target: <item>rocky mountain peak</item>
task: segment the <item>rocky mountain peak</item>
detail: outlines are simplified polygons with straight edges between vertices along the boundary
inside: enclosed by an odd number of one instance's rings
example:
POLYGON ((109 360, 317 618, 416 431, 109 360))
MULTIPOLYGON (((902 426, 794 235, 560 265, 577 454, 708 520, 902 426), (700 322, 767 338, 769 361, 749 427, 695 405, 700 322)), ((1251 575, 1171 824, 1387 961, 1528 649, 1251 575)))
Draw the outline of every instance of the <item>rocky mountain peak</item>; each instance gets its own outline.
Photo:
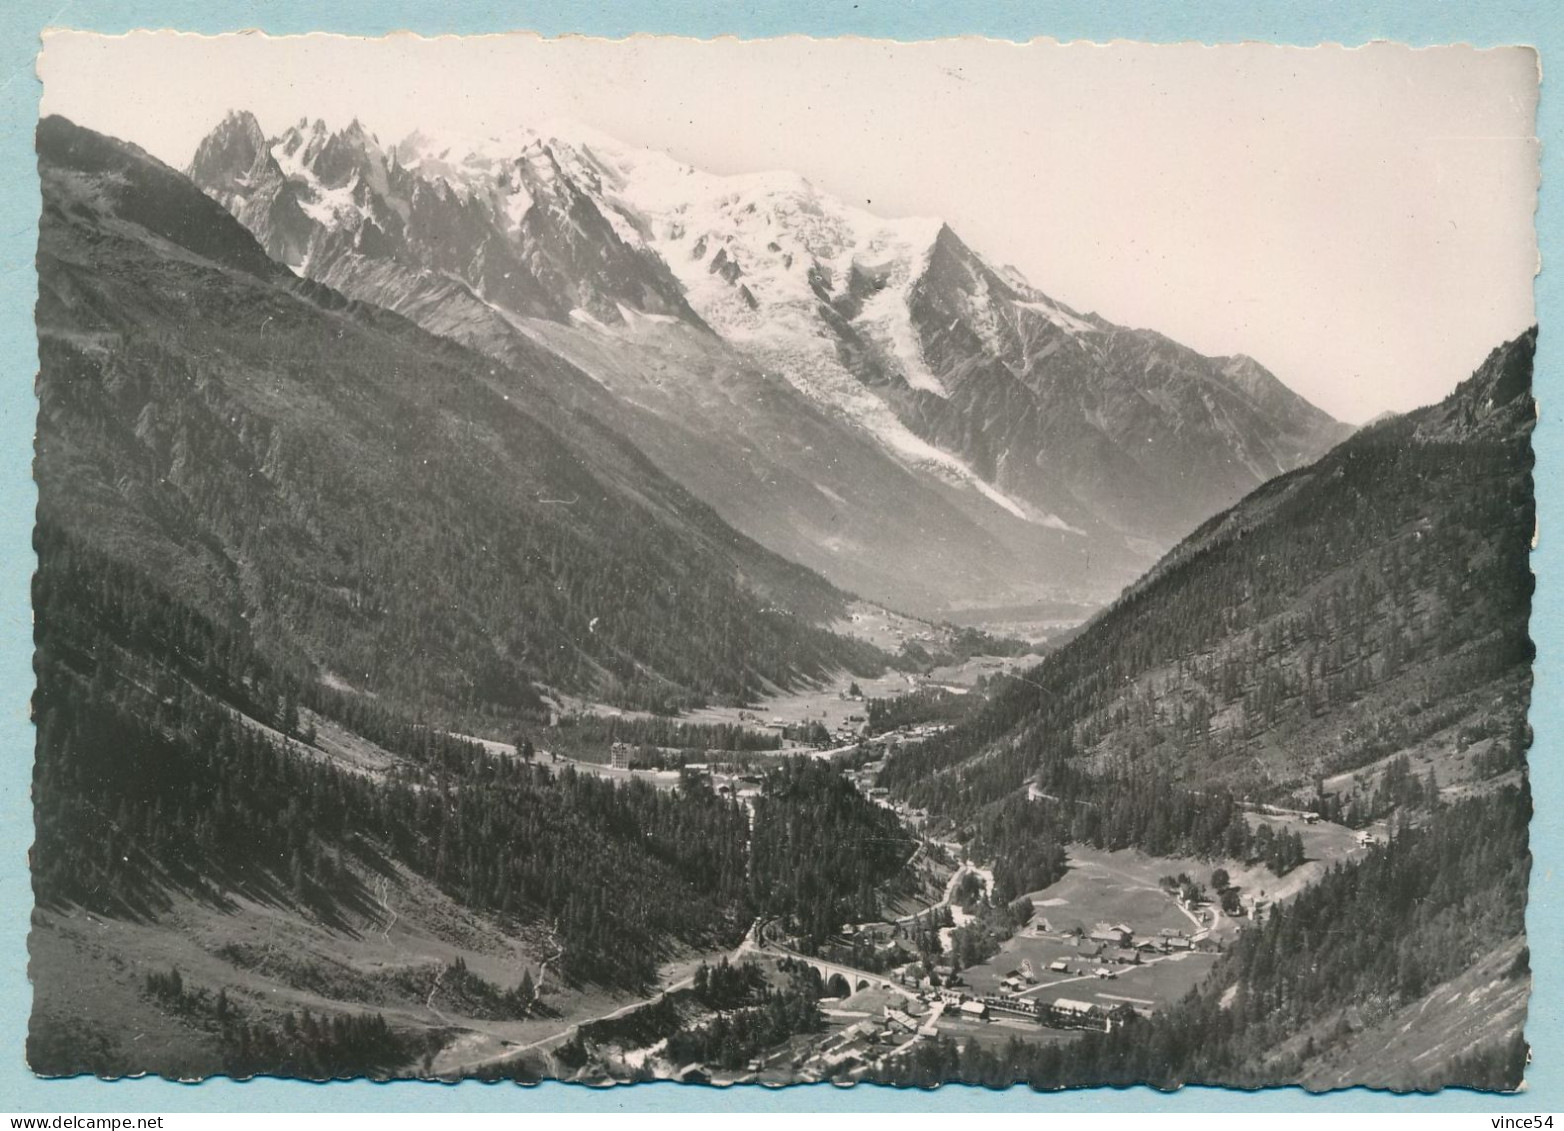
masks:
POLYGON ((445 309, 452 296, 485 304, 506 318, 543 319, 583 336, 586 356, 624 352, 629 328, 672 320, 706 339, 698 350, 728 350, 742 364, 781 379, 816 410, 999 530, 1018 526, 1028 548, 1039 532, 1101 544, 1098 554, 1126 562, 1124 578, 1185 531, 1262 482, 1322 453, 1347 432, 1248 357, 1210 358, 1152 331, 1126 329, 1050 297, 1013 268, 995 267, 942 219, 886 218, 835 198, 792 171, 717 175, 575 126, 515 127, 473 137, 413 132, 386 151, 362 122, 334 132, 319 122, 296 125, 268 144, 276 170, 258 179, 237 169, 254 149, 211 144, 195 178, 294 268, 359 298, 418 316, 433 328, 470 325, 445 309))
POLYGON ((1467 442, 1530 429, 1535 424, 1536 408, 1531 392, 1537 329, 1534 325, 1526 333, 1492 350, 1475 372, 1440 403, 1408 414, 1404 419, 1416 420, 1415 436, 1424 442, 1467 442))
POLYGON ((256 117, 247 110, 232 110, 200 144, 189 168, 191 179, 214 185, 222 184, 231 190, 263 168, 267 157, 267 139, 256 117))

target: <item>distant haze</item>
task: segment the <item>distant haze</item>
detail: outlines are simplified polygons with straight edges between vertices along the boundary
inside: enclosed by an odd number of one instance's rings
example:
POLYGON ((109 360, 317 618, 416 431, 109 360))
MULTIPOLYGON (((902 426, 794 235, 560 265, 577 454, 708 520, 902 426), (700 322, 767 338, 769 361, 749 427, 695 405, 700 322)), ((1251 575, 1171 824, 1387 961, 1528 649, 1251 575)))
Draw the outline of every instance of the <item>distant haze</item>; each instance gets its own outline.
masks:
POLYGON ((885 216, 938 215, 995 265, 1012 264, 1054 298, 1126 325, 1151 327, 1209 354, 1249 353, 1318 406, 1349 422, 1439 399, 1498 345, 1532 323, 1538 144, 1532 136, 1539 80, 1531 49, 1318 48, 1015 44, 967 39, 914 44, 853 40, 542 39, 528 35, 372 39, 140 33, 120 38, 61 31, 46 36, 43 111, 136 143, 178 168, 229 108, 250 108, 270 135, 306 115, 340 126, 356 116, 389 144, 417 127, 434 136, 568 118, 718 173, 796 169, 824 190, 885 216))

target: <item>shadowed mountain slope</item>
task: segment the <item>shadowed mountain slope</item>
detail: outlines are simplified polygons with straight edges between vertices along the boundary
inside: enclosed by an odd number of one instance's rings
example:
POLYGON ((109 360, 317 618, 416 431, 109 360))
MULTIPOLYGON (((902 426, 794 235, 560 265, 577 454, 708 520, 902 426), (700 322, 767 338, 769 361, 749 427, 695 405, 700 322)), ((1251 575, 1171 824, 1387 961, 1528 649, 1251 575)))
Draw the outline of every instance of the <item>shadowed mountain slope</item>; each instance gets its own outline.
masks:
POLYGON ((1528 558, 1534 525, 1530 437, 1536 412, 1529 392, 1534 331, 1498 349, 1445 400, 1358 433, 1315 463, 1271 481, 1193 533, 1073 640, 995 698, 988 710, 946 738, 892 760, 885 781, 919 802, 967 816, 1066 764, 1098 773, 1167 772, 1192 785, 1218 784, 1258 796, 1310 801, 1323 784, 1410 750, 1438 760, 1441 786, 1485 778, 1517 766, 1523 753, 1532 648, 1526 631, 1533 583, 1528 558))
POLYGON ((1072 844, 1265 865, 1275 905, 1254 911, 1206 980, 1177 1006, 1113 1034, 1050 1047, 920 1047, 882 1074, 898 1084, 957 1079, 992 1085, 1024 1080, 1043 1088, 1105 1084, 1268 1086, 1515 1089, 1527 1056, 1522 1031, 1531 976, 1524 957, 1531 801, 1525 774, 1533 650, 1528 634, 1534 506, 1531 445, 1534 330, 1500 347, 1444 401, 1364 429, 1312 464, 1269 482, 1193 533, 1075 638, 1003 688, 951 732, 891 756, 879 783, 953 825, 1014 892, 1052 884, 1072 844), (1371 833, 1302 890, 1282 877, 1305 862, 1299 813, 1371 833))
POLYGON ((877 660, 871 652, 812 626, 843 607, 835 589, 735 533, 612 432, 562 407, 526 372, 512 371, 387 313, 299 279, 261 254, 248 232, 178 175, 123 144, 50 118, 39 129, 45 209, 40 249, 40 519, 139 568, 202 613, 238 625, 296 670, 415 705, 474 712, 537 710, 540 686, 651 706, 753 695, 761 688, 877 660))

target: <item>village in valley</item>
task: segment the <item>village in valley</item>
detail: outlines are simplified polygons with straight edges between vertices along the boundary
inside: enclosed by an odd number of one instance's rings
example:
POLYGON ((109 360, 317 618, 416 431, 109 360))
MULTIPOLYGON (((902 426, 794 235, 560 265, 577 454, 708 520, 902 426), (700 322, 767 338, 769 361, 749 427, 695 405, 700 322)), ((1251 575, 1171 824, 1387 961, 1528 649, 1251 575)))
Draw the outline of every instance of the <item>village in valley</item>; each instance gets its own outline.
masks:
MULTIPOLYGON (((883 814, 901 855, 869 901, 876 915, 838 920, 810 936, 787 914, 766 913, 749 924, 737 946, 666 952, 653 979, 636 987, 566 979, 557 970, 561 944, 552 924, 513 938, 497 924, 449 936, 454 912, 434 889, 379 883, 364 923, 375 953, 348 961, 328 929, 311 927, 296 935, 283 964, 277 916, 258 907, 253 929, 216 964, 193 943, 166 949, 165 964, 209 983, 225 978, 303 1008, 322 1008, 330 998, 310 987, 323 978, 402 979, 422 988, 386 1013, 389 1023, 440 1034, 419 1071, 439 1079, 566 1079, 592 1083, 649 1079, 762 1084, 880 1079, 901 1059, 947 1046, 1003 1051, 1015 1040, 1042 1046, 1118 1030, 1173 1007, 1198 987, 1240 936, 1339 862, 1365 857, 1384 827, 1348 828, 1307 810, 1244 804, 1250 827, 1298 844, 1298 863, 1279 877, 1261 860, 1161 856, 1070 842, 1058 878, 1032 890, 1005 890, 995 879, 996 862, 948 824, 880 784, 888 762, 945 735, 1049 645, 990 636, 1009 654, 950 655, 953 630, 859 605, 852 624, 885 646, 926 648, 940 663, 807 685, 745 707, 709 706, 672 719, 562 699, 551 721, 510 739, 451 734, 502 762, 524 762, 539 781, 583 778, 666 794, 706 793, 746 811, 752 833, 778 769, 801 762, 842 783, 867 812, 883 814), (756 1019, 774 1014, 784 1019, 760 1031, 756 1019)), ((312 712, 304 716, 322 750, 383 775, 395 762, 312 712)), ((1023 795, 1028 807, 1053 803, 1034 783, 1023 795)), ((192 907, 194 937, 212 914, 192 907)), ((1361 789, 1373 781, 1344 775, 1338 786, 1361 789)))
MULTIPOLYGON (((694 982, 689 962, 669 967, 679 977, 654 997, 530 1043, 524 1056, 505 1052, 511 1042, 469 1041, 461 1047, 484 1049, 482 1061, 448 1060, 450 1073, 535 1069, 561 1070, 560 1049, 570 1046, 581 1063, 563 1065, 584 1080, 645 1076, 717 1083, 861 1080, 925 1040, 1002 1045, 1017 1038, 1030 1042, 1069 1041, 1086 1032, 1108 1032, 1172 1006, 1198 986, 1236 937, 1339 861, 1361 858, 1384 831, 1350 829, 1305 810, 1246 804, 1250 825, 1301 844, 1302 862, 1279 878, 1261 862, 1160 858, 1130 849, 1113 851, 1072 844, 1065 874, 1056 883, 1005 902, 997 896, 993 872, 921 811, 895 798, 877 781, 889 755, 947 731, 950 721, 907 722, 884 729, 870 723, 870 700, 882 712, 906 695, 975 696, 991 676, 1015 670, 1013 657, 970 657, 957 666, 914 677, 899 672, 776 698, 762 710, 710 709, 690 716, 703 723, 729 723, 781 737, 773 749, 744 753, 713 751, 693 761, 687 752, 620 741, 569 758, 539 747, 537 763, 670 790, 695 783, 751 807, 763 791, 767 766, 789 756, 829 762, 868 800, 893 813, 907 833, 908 863, 918 890, 889 895, 882 919, 847 924, 818 947, 791 933, 783 918, 758 919, 734 953, 704 958, 701 965, 745 966, 773 987, 810 985, 824 1026, 789 1036, 734 1067, 669 1058, 669 1038, 637 1020, 657 1013, 694 982)), ((697 1012, 681 1022, 698 1028, 711 1019, 697 1012)), ((905 623, 890 629, 903 641, 910 635, 905 623)))
MULTIPOLYGON (((984 959, 964 967, 952 946, 956 932, 991 918, 992 872, 969 860, 953 867, 942 898, 920 913, 878 922, 845 925, 839 938, 820 952, 835 959, 803 956, 775 924, 764 925, 751 957, 808 964, 823 976, 827 993, 819 1003, 829 1027, 824 1034, 794 1040, 726 1077, 699 1065, 694 1070, 715 1082, 859 1079, 921 1041, 942 1038, 1001 1046, 1013 1039, 1062 1042, 1089 1031, 1112 1032, 1135 1016, 1148 1017, 1174 1004, 1199 985, 1237 935, 1263 919, 1272 902, 1261 892, 1213 891, 1209 876, 1225 874, 1209 862, 1163 861, 1134 851, 1108 852, 1073 845, 1069 873, 1055 885, 1016 900, 1027 918, 984 959), (931 962, 919 953, 917 939, 929 923, 943 951, 931 962), (1201 872, 1157 876, 1159 868, 1178 866, 1201 872), (1223 911, 1223 896, 1237 895, 1237 913, 1223 911)), ((1299 820, 1310 846, 1337 859, 1361 855, 1360 837, 1337 826, 1299 820)), ((929 840, 923 849, 946 868, 958 857, 959 845, 929 840)), ((1283 898, 1303 888, 1300 876, 1277 895, 1283 898)), ((922 814, 903 812, 910 827, 920 823, 922 814)), ((1319 857, 1310 862, 1311 873, 1329 861, 1319 857)))

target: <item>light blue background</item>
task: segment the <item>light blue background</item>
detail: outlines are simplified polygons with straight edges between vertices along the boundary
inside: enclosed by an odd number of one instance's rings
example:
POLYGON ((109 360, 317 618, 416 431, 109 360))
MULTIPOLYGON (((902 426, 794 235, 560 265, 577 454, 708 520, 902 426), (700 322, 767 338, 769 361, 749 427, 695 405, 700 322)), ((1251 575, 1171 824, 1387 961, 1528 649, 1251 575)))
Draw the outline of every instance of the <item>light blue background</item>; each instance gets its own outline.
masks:
MULTIPOLYGON (((1561 424, 1560 271, 1545 272, 1538 279, 1537 393, 1543 415, 1536 437, 1541 544, 1534 561, 1539 580, 1533 623, 1538 652, 1531 776, 1539 815, 1531 827, 1535 866, 1528 923, 1536 981, 1527 1035, 1534 1048, 1527 1093, 1513 1098, 1452 1091, 1434 1097, 1399 1097, 1358 1090, 1315 1098, 1293 1089, 1253 1094, 1193 1088, 1171 1096, 1144 1089, 1053 1094, 947 1087, 933 1093, 905 1093, 870 1086, 709 1089, 658 1083, 600 1091, 565 1085, 294 1084, 285 1082, 39 1081, 26 1070, 22 1051, 30 1002, 25 943, 31 896, 25 857, 33 836, 29 792, 33 736, 26 706, 32 685, 29 580, 33 567, 30 539, 35 496, 30 476, 36 360, 32 318, 38 198, 31 141, 40 89, 32 69, 41 27, 56 26, 118 32, 138 27, 168 27, 212 33, 251 27, 278 34, 318 30, 375 35, 403 29, 429 34, 525 30, 619 36, 640 32, 757 37, 790 33, 920 39, 965 34, 1020 40, 1042 35, 1060 39, 1233 42, 1255 39, 1300 44, 1390 39, 1414 43, 1533 44, 1546 65, 1564 58, 1564 15, 1545 1, 1468 4, 1401 1, 1351 5, 1289 2, 1020 2, 851 0, 723 4, 685 0, 561 3, 417 2, 413 0, 178 0, 67 2, 0 0, 0 548, 0 907, 0 1111, 45 1113, 264 1110, 735 1111, 1274 1111, 1477 1111, 1516 1114, 1564 1110, 1564 1036, 1560 1020, 1563 923, 1553 871, 1561 856, 1558 814, 1564 811, 1564 776, 1555 760, 1564 730, 1564 709, 1555 697, 1564 609, 1560 601, 1560 518, 1564 513, 1561 424)), ((1544 173, 1538 224, 1544 258, 1563 249, 1564 108, 1545 88, 1540 113, 1544 173)))

